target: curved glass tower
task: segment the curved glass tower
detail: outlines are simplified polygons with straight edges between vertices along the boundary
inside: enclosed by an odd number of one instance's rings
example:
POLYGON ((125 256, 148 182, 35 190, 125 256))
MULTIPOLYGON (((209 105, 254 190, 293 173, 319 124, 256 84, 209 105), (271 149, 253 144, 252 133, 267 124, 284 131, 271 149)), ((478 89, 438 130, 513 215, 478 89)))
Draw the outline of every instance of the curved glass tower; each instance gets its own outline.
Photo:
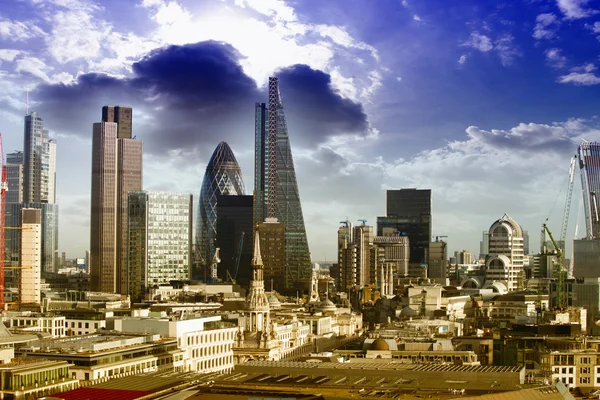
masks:
POLYGON ((245 195, 245 190, 241 170, 231 149, 226 142, 221 142, 214 151, 207 166, 202 185, 199 199, 197 223, 196 228, 196 249, 200 258, 200 262, 206 265, 210 264, 214 255, 217 223, 217 201, 218 195, 245 195))

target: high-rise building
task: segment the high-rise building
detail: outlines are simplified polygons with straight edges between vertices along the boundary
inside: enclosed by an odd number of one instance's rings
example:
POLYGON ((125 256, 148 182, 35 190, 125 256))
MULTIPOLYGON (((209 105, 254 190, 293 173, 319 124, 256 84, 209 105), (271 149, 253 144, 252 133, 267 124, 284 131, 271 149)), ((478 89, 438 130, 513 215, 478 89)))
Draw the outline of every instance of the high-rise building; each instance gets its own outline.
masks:
POLYGON ((6 158, 7 176, 7 182, 8 186, 6 194, 6 203, 23 203, 23 181, 24 153, 20 151, 16 152, 7 154, 6 158))
POLYGON ((463 250, 459 252, 457 250, 455 253, 456 263, 461 264, 472 264, 473 262, 473 258, 472 253, 466 250, 463 250))
POLYGON ((338 244, 338 273, 337 282, 340 291, 348 292, 349 291, 357 286, 357 260, 356 247, 353 243, 352 234, 353 232, 351 223, 347 221, 338 230, 337 234, 338 244))
POLYGON ((488 232, 489 238, 489 253, 486 260, 486 280, 497 281, 504 282, 508 291, 520 290, 520 283, 525 279, 523 266, 524 262, 523 245, 523 229, 518 223, 506 214, 492 224, 488 232))
POLYGON ((277 218, 285 227, 285 252, 286 256, 285 269, 286 288, 292 288, 301 282, 309 283, 312 273, 310 256, 291 148, 284 110, 279 89, 279 81, 277 77, 269 77, 269 97, 268 108, 259 102, 255 106, 255 174, 255 197, 255 221, 259 221, 264 218, 277 218))
POLYGON ((373 243, 374 247, 380 249, 376 255, 377 257, 372 263, 383 258, 388 262, 394 263, 394 273, 399 277, 407 276, 409 272, 409 238, 406 236, 401 236, 396 233, 392 234, 384 230, 382 236, 375 236, 373 239, 373 243))
POLYGON ((43 129, 43 120, 36 112, 32 112, 25 117, 24 142, 23 177, 23 202, 28 203, 55 203, 55 176, 56 142, 48 138, 48 131, 43 129))
POLYGON ((22 269, 20 280, 20 303, 34 303, 39 304, 41 301, 41 270, 42 264, 41 253, 41 240, 42 236, 41 211, 38 209, 23 208, 21 211, 21 232, 20 255, 21 263, 27 267, 22 269))
POLYGON ((408 236, 410 247, 409 263, 413 269, 428 264, 429 260, 427 259, 429 243, 432 237, 431 198, 431 189, 422 190, 412 189, 401 189, 399 190, 388 190, 386 194, 387 200, 387 204, 386 217, 377 217, 377 235, 381 236, 384 228, 390 228, 394 229, 402 236, 408 236))
MULTIPOLYGON (((212 260, 216 249, 215 243, 217 236, 217 204, 218 196, 223 195, 245 195, 245 189, 242 177, 241 169, 238 164, 234 154, 229 145, 225 142, 221 142, 214 151, 207 166, 203 180, 198 205, 198 212, 196 230, 196 250, 206 268, 212 260)), ((198 274, 199 270, 194 272, 198 274)))
POLYGON ((191 267, 192 221, 193 195, 164 192, 156 192, 140 191, 128 193, 128 202, 128 294, 136 301, 142 300, 149 287, 168 284, 172 281, 186 281, 190 279, 191 267))
POLYGON ((482 239, 480 242, 480 251, 479 258, 484 260, 487 256, 489 252, 489 238, 488 231, 483 231, 482 234, 482 239))
POLYGON ((600 218, 599 209, 599 200, 596 193, 600 193, 600 142, 582 142, 578 148, 578 153, 581 181, 584 204, 584 212, 586 224, 586 239, 596 239, 599 237, 598 222, 600 218))
POLYGON ((366 225, 363 220, 363 224, 355 226, 353 229, 353 243, 356 248, 356 259, 357 285, 361 288, 369 285, 369 284, 374 283, 375 276, 371 277, 371 255, 370 250, 373 245, 373 227, 366 225))
POLYGON ((285 289, 285 270, 284 266, 285 260, 285 228, 283 224, 279 222, 274 218, 267 218, 265 222, 259 223, 257 232, 260 234, 260 243, 263 265, 264 278, 267 283, 273 283, 273 290, 281 291, 285 289))
POLYGON ((218 266, 218 277, 226 282, 230 277, 242 286, 247 287, 250 281, 251 273, 250 264, 252 256, 253 214, 253 196, 247 195, 232 196, 220 194, 217 198, 217 218, 216 247, 220 248, 220 256, 221 262, 218 266))
MULTIPOLYGON (((127 293, 127 265, 128 261, 127 254, 128 192, 142 190, 142 162, 143 142, 131 137, 131 127, 120 131, 123 136, 118 137, 118 123, 103 121, 93 124, 92 158, 91 220, 90 263, 91 287, 93 291, 116 293, 127 293)), ((125 126, 129 124, 126 119, 125 126)))
POLYGON ((435 241, 430 243, 429 248, 429 260, 427 273, 429 278, 435 279, 439 282, 444 282, 447 277, 447 267, 448 263, 447 250, 447 243, 444 241, 439 239, 435 241))
POLYGON ((125 106, 104 106, 102 109, 102 122, 112 122, 117 123, 117 138, 132 139, 132 108, 125 106))

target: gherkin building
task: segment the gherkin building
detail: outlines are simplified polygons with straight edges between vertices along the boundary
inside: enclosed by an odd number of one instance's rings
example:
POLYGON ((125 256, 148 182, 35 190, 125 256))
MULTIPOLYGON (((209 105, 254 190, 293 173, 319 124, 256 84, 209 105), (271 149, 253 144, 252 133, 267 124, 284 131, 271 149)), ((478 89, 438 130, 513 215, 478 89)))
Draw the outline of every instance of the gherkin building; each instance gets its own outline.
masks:
POLYGON ((217 199, 219 195, 245 195, 245 190, 241 170, 231 149, 226 142, 221 142, 214 151, 207 166, 202 185, 199 199, 196 230, 196 243, 197 261, 205 266, 210 265, 215 252, 215 246, 217 222, 217 199))

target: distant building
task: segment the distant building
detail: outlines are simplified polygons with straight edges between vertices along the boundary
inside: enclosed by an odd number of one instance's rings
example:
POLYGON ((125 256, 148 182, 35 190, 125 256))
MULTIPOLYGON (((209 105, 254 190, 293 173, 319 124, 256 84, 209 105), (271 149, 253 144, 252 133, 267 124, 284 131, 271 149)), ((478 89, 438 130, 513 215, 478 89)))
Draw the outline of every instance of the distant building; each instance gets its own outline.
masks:
POLYGON ((186 281, 190 279, 191 263, 192 221, 192 210, 193 204, 192 195, 166 192, 156 192, 143 191, 139 192, 129 192, 128 201, 128 274, 128 294, 137 302, 144 297, 148 287, 167 284, 173 281, 186 281))
POLYGON ((28 209, 21 209, 22 214, 20 251, 21 251, 20 261, 24 267, 21 271, 20 294, 20 303, 33 303, 37 304, 41 303, 41 272, 42 262, 41 239, 42 235, 41 212, 39 209, 28 209))
POLYGON ((506 287, 510 291, 518 290, 521 282, 525 279, 523 265, 524 261, 523 246, 523 231, 520 225, 506 214, 492 224, 489 230, 489 252, 486 262, 486 281, 498 281, 506 283, 506 287))
POLYGON ((431 190, 427 189, 423 190, 411 189, 401 189, 399 190, 389 190, 386 192, 387 200, 387 216, 377 218, 377 235, 381 237, 384 228, 390 228, 394 229, 402 235, 409 237, 410 251, 409 262, 413 268, 428 264, 427 253, 432 234, 431 201, 431 190))
MULTIPOLYGON (((196 225, 196 251, 203 265, 208 266, 211 262, 215 254, 217 233, 217 196, 226 195, 236 196, 245 194, 245 188, 240 168, 233 152, 226 142, 220 142, 214 151, 207 165, 202 183, 198 205, 198 211, 196 225)), ((198 269, 194 274, 199 275, 198 269)))
POLYGON ((221 262, 218 267, 218 276, 223 281, 228 281, 229 277, 233 278, 237 283, 245 287, 249 285, 251 275, 250 264, 252 256, 253 216, 253 196, 247 195, 230 196, 226 195, 217 195, 217 214, 216 247, 220 248, 220 256, 221 262))
POLYGON ((447 243, 442 240, 437 240, 429 244, 429 260, 428 269, 427 273, 429 278, 432 278, 444 283, 447 276, 447 268, 448 264, 447 249, 447 243))
POLYGON ((480 242, 480 251, 479 258, 484 260, 487 256, 489 252, 489 236, 488 231, 483 231, 482 234, 482 239, 480 242))
POLYGON ((386 235, 384 230, 384 236, 375 236, 373 239, 372 258, 371 262, 372 266, 383 259, 387 263, 393 263, 393 275, 397 277, 403 277, 408 275, 409 271, 408 267, 409 255, 409 239, 407 236, 391 235, 386 235))
POLYGON ((350 223, 346 221, 345 225, 339 228, 337 233, 338 243, 338 276, 337 278, 339 290, 346 292, 357 286, 357 261, 356 248, 353 243, 352 236, 352 227, 350 223))
POLYGON ((6 154, 7 180, 8 186, 6 196, 6 203, 23 203, 23 185, 24 153, 20 151, 17 152, 6 154))
POLYGON ((127 116, 127 107, 120 107, 116 117, 113 110, 117 107, 105 106, 102 112, 102 122, 93 124, 92 153, 90 248, 90 278, 92 290, 101 292, 118 293, 126 293, 128 289, 127 270, 128 257, 127 252, 128 192, 142 190, 142 162, 143 142, 132 137, 131 128, 131 120, 127 116))
POLYGON ((28 203, 55 203, 56 167, 56 142, 48 137, 48 131, 43 129, 43 120, 36 112, 32 112, 25 116, 24 145, 23 168, 23 202, 28 203))
MULTIPOLYGON (((260 240, 260 249, 262 257, 264 280, 270 289, 271 282, 273 285, 273 289, 280 292, 285 289, 285 279, 283 279, 285 275, 285 226, 276 219, 267 218, 265 222, 259 224, 258 229, 260 240)), ((252 234, 247 239, 252 240, 252 234)))
POLYGON ((353 243, 356 249, 356 261, 357 283, 358 287, 363 287, 373 283, 375 283, 375 276, 371 276, 371 259, 370 250, 373 245, 373 227, 366 225, 363 220, 363 225, 358 225, 353 228, 353 243))
POLYGON ((576 278, 596 278, 600 277, 600 239, 575 239, 573 242, 573 276, 576 278))
POLYGON ((456 262, 456 263, 461 264, 472 264, 473 262, 473 254, 466 250, 462 250, 461 252, 455 252, 456 262))

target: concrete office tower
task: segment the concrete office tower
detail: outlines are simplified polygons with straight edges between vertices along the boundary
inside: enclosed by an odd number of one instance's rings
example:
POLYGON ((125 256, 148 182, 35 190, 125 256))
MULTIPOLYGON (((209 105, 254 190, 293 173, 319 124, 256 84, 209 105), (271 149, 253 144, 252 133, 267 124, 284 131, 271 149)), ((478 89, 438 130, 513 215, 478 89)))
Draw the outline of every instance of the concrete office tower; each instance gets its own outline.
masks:
POLYGON ((444 241, 439 239, 435 241, 430 243, 429 248, 429 261, 427 273, 429 278, 435 279, 439 282, 444 283, 447 276, 448 257, 447 254, 447 243, 444 241))
POLYGON ((128 285, 128 293, 135 302, 143 299, 149 287, 168 284, 172 281, 186 281, 190 279, 191 267, 192 229, 192 214, 193 202, 192 195, 166 192, 156 192, 141 191, 129 193, 128 198, 128 285))
POLYGON ((403 236, 409 236, 410 252, 409 264, 412 269, 417 271, 419 267, 428 265, 428 249, 432 234, 431 226, 432 222, 431 215, 431 190, 427 189, 423 190, 411 189, 402 189, 398 190, 388 190, 386 193, 386 204, 387 202, 386 217, 377 217, 377 235, 381 236, 384 228, 393 228, 403 236))
POLYGON ((102 122, 112 122, 117 123, 117 138, 132 139, 132 108, 125 106, 104 106, 102 109, 102 122))
POLYGON ((6 155, 7 179, 8 189, 6 193, 6 203, 23 203, 23 183, 24 153, 20 151, 17 152, 11 153, 6 155))
POLYGON ((41 221, 41 210, 35 209, 23 208, 21 216, 21 233, 20 256, 22 265, 26 267, 21 270, 20 289, 20 303, 32 303, 39 304, 41 301, 41 268, 42 264, 41 251, 42 226, 41 221))
POLYGON ((259 221, 263 218, 277 218, 279 222, 284 224, 286 231, 285 246, 286 256, 286 288, 290 289, 302 282, 308 284, 311 278, 312 270, 310 256, 292 153, 285 115, 280 93, 278 77, 269 77, 269 98, 268 109, 264 104, 256 103, 255 108, 255 178, 255 209, 255 221, 259 221))
POLYGON ((520 225, 506 214, 492 224, 489 230, 489 254, 486 260, 486 281, 500 281, 505 285, 508 291, 519 290, 519 282, 525 280, 523 266, 524 261, 523 246, 523 230, 520 225))
POLYGON ((23 181, 23 202, 28 203, 44 203, 55 204, 55 161, 56 143, 48 138, 48 131, 43 129, 43 120, 36 112, 32 112, 25 117, 24 140, 23 181))
POLYGON ((269 286, 273 283, 273 288, 281 293, 285 288, 285 267, 285 228, 283 224, 279 222, 274 218, 267 218, 265 222, 258 224, 258 232, 260 235, 260 245, 263 265, 264 279, 269 286))
POLYGON ((473 262, 473 258, 472 253, 466 250, 462 250, 461 252, 455 252, 456 262, 459 264, 472 264, 473 262))
MULTIPOLYGON (((253 196, 248 195, 230 196, 220 194, 217 198, 217 220, 216 247, 220 248, 220 256, 221 262, 218 266, 218 277, 223 281, 236 280, 234 281, 245 288, 249 285, 251 274, 250 264, 252 259, 253 231, 253 196)), ((263 255, 263 263, 267 264, 263 255)))
POLYGON ((366 225, 363 220, 363 224, 353 228, 353 242, 356 249, 356 257, 357 285, 361 288, 375 282, 375 276, 371 277, 371 257, 370 250, 373 243, 373 227, 366 225))
POLYGON ((90 254, 90 269, 91 287, 93 291, 116 293, 127 293, 127 251, 128 191, 142 191, 142 164, 143 142, 132 138, 130 128, 128 137, 117 137, 118 123, 104 121, 93 125, 92 158, 91 217, 90 254))
POLYGON ((202 263, 208 266, 213 259, 216 247, 215 243, 217 236, 217 200, 219 195, 245 195, 245 190, 241 170, 231 149, 226 142, 221 142, 216 148, 213 153, 206 168, 202 184, 198 205, 198 211, 196 227, 196 250, 201 258, 202 263))
POLYGON ((356 247, 353 243, 352 236, 352 225, 346 221, 343 226, 338 229, 338 268, 339 274, 337 278, 339 290, 345 292, 349 291, 357 286, 357 260, 356 247))
POLYGON ((483 231, 482 234, 482 239, 480 242, 480 251, 479 258, 481 259, 485 259, 489 253, 489 238, 488 231, 483 231))
POLYGON ((408 275, 409 271, 409 238, 406 236, 401 236, 395 233, 391 234, 384 229, 383 236, 375 236, 373 239, 373 247, 378 250, 375 255, 376 258, 372 258, 372 265, 377 261, 381 261, 382 257, 387 262, 393 263, 395 267, 394 272, 398 277, 403 277, 408 275))

